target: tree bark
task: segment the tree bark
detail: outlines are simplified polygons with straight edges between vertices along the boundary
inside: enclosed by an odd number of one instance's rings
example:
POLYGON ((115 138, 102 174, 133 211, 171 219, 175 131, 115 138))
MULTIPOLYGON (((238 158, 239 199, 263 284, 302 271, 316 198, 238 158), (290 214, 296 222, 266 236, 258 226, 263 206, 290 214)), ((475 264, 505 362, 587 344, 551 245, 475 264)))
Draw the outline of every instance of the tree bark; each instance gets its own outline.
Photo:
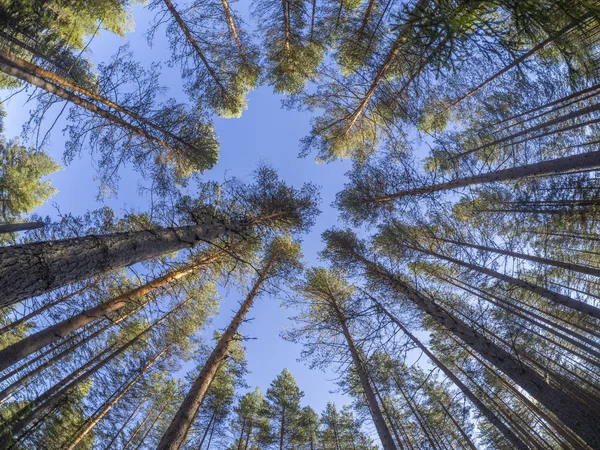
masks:
POLYGON ((227 356, 229 347, 260 289, 267 278, 277 258, 276 254, 271 254, 265 263, 260 274, 249 293, 215 347, 189 391, 181 405, 161 439, 156 450, 179 450, 184 442, 191 426, 203 402, 221 363, 227 356))
MULTIPOLYGON (((67 378, 71 381, 63 385, 63 383, 51 388, 36 399, 35 405, 28 405, 17 412, 12 419, 12 423, 7 426, 9 433, 0 438, 0 449, 7 445, 10 441, 10 436, 16 436, 22 432, 29 424, 58 403, 63 398, 75 388, 134 345, 144 336, 165 320, 172 314, 191 300, 187 299, 180 303, 173 309, 167 313, 143 331, 139 333, 133 338, 113 351, 107 356, 92 367, 84 371, 78 369, 75 373, 80 374, 76 377, 70 376, 67 378)), ((95 362, 101 354, 102 357, 109 350, 113 348, 109 347, 99 355, 91 360, 95 362)), ((89 361, 85 366, 86 368, 90 366, 89 361)))
POLYGON ((600 436, 597 432, 597 424, 600 419, 597 412, 572 397, 561 388, 565 388, 569 385, 561 379, 554 380, 560 384, 561 389, 553 387, 545 379, 532 369, 513 357, 513 356, 440 306, 430 298, 421 294, 399 278, 388 272, 382 267, 365 258, 354 250, 349 250, 354 258, 365 266, 367 273, 377 278, 412 302, 436 322, 449 331, 478 353, 485 359, 504 373, 514 382, 527 392, 575 432, 593 448, 600 447, 600 436))
POLYGON ((10 223, 0 223, 0 234, 19 232, 22 231, 42 228, 45 226, 45 222, 41 222, 36 222, 10 223))
POLYGON ((26 244, 0 248, 0 291, 3 295, 0 301, 1 308, 75 282, 84 280, 102 273, 118 269, 159 256, 237 233, 242 234, 252 226, 252 221, 239 221, 231 223, 214 223, 202 225, 108 234, 26 244))
POLYGON ((543 162, 489 172, 469 177, 455 179, 450 181, 402 191, 368 199, 367 201, 382 203, 408 196, 426 194, 441 191, 455 189, 475 185, 512 180, 516 180, 531 177, 537 177, 567 173, 570 171, 589 168, 600 167, 600 151, 595 151, 581 154, 558 158, 543 162))

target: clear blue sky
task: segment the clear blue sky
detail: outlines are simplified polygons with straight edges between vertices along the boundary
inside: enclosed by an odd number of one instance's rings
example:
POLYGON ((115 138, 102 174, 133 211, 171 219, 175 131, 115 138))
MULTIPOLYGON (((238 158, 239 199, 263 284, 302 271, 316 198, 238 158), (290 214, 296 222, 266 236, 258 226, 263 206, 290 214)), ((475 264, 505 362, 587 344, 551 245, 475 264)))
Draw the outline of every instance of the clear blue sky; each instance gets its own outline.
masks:
MULTIPOLYGON (((249 107, 240 119, 215 119, 214 124, 221 145, 219 164, 204 175, 207 179, 223 180, 226 176, 247 177, 261 161, 274 167, 286 182, 298 187, 309 181, 321 186, 322 213, 311 233, 304 238, 303 248, 306 264, 317 265, 317 253, 322 247, 320 233, 337 223, 337 211, 330 207, 336 193, 342 188, 345 173, 351 164, 339 162, 318 166, 311 157, 298 159, 299 141, 309 130, 309 114, 284 110, 280 107, 281 97, 272 93, 271 87, 264 86, 251 93, 248 98, 249 107)), ((340 406, 349 399, 329 392, 335 389, 334 374, 309 369, 304 363, 296 361, 300 353, 300 346, 282 340, 278 335, 283 328, 292 325, 287 319, 293 312, 280 308, 280 299, 263 296, 255 305, 251 314, 254 320, 243 325, 242 334, 255 339, 246 342, 248 366, 251 372, 247 378, 248 385, 265 388, 285 366, 291 370, 306 395, 304 401, 320 412, 328 401, 334 401, 340 406)), ((129 170, 123 170, 118 196, 101 203, 95 199, 99 188, 94 180, 94 169, 89 155, 85 154, 52 177, 59 192, 50 203, 34 212, 57 218, 56 204, 62 212, 76 215, 108 205, 119 214, 128 209, 144 209, 148 202, 138 192, 139 175, 129 170)), ((164 63, 163 82, 171 90, 166 96, 181 96, 181 85, 178 69, 167 67, 169 51, 159 32, 153 49, 149 49, 143 33, 155 14, 141 7, 136 7, 134 17, 137 29, 124 40, 106 32, 94 39, 90 47, 92 60, 96 63, 108 59, 119 47, 129 40, 136 59, 145 64, 160 61, 164 63)), ((5 125, 8 137, 17 136, 31 106, 23 107, 24 95, 15 98, 8 104, 5 125)), ((231 290, 222 303, 220 316, 215 318, 214 325, 221 330, 228 323, 243 294, 231 290)), ((47 150, 54 159, 61 162, 64 146, 60 121, 53 131, 51 144, 47 150)), ((235 3, 235 7, 248 19, 248 2, 235 3)))

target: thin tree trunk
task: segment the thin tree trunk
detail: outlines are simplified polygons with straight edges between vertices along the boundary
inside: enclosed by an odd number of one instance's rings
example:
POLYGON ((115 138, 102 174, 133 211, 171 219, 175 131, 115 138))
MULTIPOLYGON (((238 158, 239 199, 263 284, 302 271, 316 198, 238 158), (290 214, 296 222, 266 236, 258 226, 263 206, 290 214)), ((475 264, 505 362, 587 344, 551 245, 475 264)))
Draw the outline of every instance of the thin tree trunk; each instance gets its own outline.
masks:
MULTIPOLYGON (((356 109, 348 116, 349 120, 348 124, 345 128, 344 134, 347 134, 355 124, 372 98, 376 90, 384 79, 397 54, 406 40, 407 33, 412 29, 412 25, 410 23, 406 23, 400 30, 395 40, 387 54, 372 83, 356 109)), ((413 15, 424 7, 428 2, 428 0, 419 0, 412 11, 411 15, 413 15)))
POLYGON ((139 371, 139 373, 115 396, 107 403, 101 411, 96 414, 78 434, 68 447, 64 447, 68 450, 73 450, 81 441, 110 411, 123 397, 144 375, 167 350, 163 349, 139 371))
POLYGON ((94 281, 78 290, 69 294, 60 297, 52 302, 47 303, 18 319, 8 324, 4 327, 0 329, 0 336, 4 334, 9 331, 13 330, 22 324, 41 313, 48 309, 68 300, 73 297, 78 295, 84 292, 97 284, 97 281, 94 281))
POLYGON ((442 408, 446 416, 450 418, 455 427, 459 432, 465 442, 471 450, 477 450, 472 440, 461 425, 458 422, 453 415, 442 402, 436 399, 438 403, 442 408))
POLYGON ((215 347, 190 389, 181 405, 161 439, 156 450, 179 450, 183 444, 193 422, 204 401, 206 394, 212 383, 220 365, 228 353, 229 347, 260 289, 267 278, 277 259, 277 254, 271 253, 265 263, 260 274, 249 293, 215 347))
POLYGON ((382 203, 408 196, 426 194, 435 192, 460 188, 475 185, 519 179, 531 177, 538 177, 566 173, 575 170, 600 167, 600 151, 595 151, 586 153, 553 159, 553 160, 516 167, 508 169, 503 169, 474 176, 456 179, 450 181, 402 191, 368 199, 367 201, 382 203))
POLYGON ((207 425, 205 432, 204 432, 198 448, 200 450, 202 450, 202 447, 211 427, 216 415, 216 409, 215 409, 212 414, 208 424, 207 425))
POLYGON ((382 445, 384 450, 397 450, 397 449, 390 432, 385 422, 379 405, 368 377, 367 371, 361 360, 359 352, 355 344, 351 334, 347 326, 346 319, 339 307, 335 298, 330 297, 329 302, 336 315, 339 324, 342 328, 343 334, 349 348, 355 368, 356 369, 370 409, 372 414, 372 418, 378 433, 382 445))
MULTIPOLYGON (((403 295, 427 314, 436 322, 456 336, 504 373, 523 389, 566 424, 592 447, 600 447, 600 436, 597 432, 598 414, 586 405, 576 400, 567 393, 553 387, 542 377, 536 372, 516 359, 509 353, 489 340, 482 334, 451 314, 427 296, 422 295, 399 278, 389 273, 382 267, 370 261, 354 250, 350 250, 352 256, 364 265, 368 273, 378 278, 393 289, 403 295)), ((566 387, 564 380, 557 378, 555 381, 566 387)))
POLYGON ((139 333, 133 338, 116 349, 94 366, 86 370, 64 386, 61 382, 60 388, 55 387, 51 388, 36 399, 36 406, 29 405, 23 408, 15 414, 12 423, 6 427, 9 431, 4 438, 0 438, 0 448, 7 445, 10 441, 10 436, 16 436, 22 432, 29 424, 58 403, 61 399, 79 385, 134 345, 143 337, 166 319, 172 314, 191 300, 187 299, 182 302, 143 331, 139 333))
POLYGON ((406 247, 423 253, 455 264, 466 268, 492 277, 509 284, 523 289, 536 294, 553 302, 596 318, 600 319, 600 308, 594 306, 559 293, 557 293, 532 283, 497 272, 490 269, 463 261, 431 251, 407 245, 406 247))
POLYGON ((143 399, 136 407, 128 417, 119 429, 117 433, 113 436, 107 445, 104 449, 105 450, 111 450, 116 440, 125 429, 142 406, 145 402, 147 400, 143 399))
POLYGON ((182 153, 178 149, 172 146, 164 140, 156 137, 145 130, 126 121, 120 117, 69 91, 60 86, 37 75, 31 73, 22 67, 16 65, 11 61, 3 57, 0 52, 0 71, 40 88, 46 91, 83 108, 102 118, 106 119, 115 124, 124 128, 133 133, 141 136, 160 145, 170 151, 176 154, 182 153))
POLYGON ((0 234, 19 232, 22 231, 42 228, 45 226, 45 222, 26 222, 22 223, 0 223, 0 234))
POLYGON ((175 20, 184 34, 189 43, 192 47, 221 91, 225 97, 229 95, 214 70, 210 65, 186 24, 170 0, 163 0, 175 20))
POLYGON ((419 426, 425 435, 429 443, 434 450, 440 449, 439 443, 436 442, 423 421, 421 416, 417 409, 413 406, 411 401, 402 388, 400 383, 398 379, 392 374, 392 378, 394 379, 396 386, 398 390, 401 394, 414 417, 415 417, 419 426))
MULTIPOLYGON (((152 410, 150 410, 146 415, 140 424, 139 424, 125 443, 122 448, 122 450, 125 450, 129 445, 137 436, 151 416, 152 410)), ((163 411, 166 407, 166 403, 164 407, 163 405, 163 411)), ((162 409, 159 413, 160 414, 162 413, 162 409)), ((110 449, 106 449, 104 450, 108 450, 110 449)))
POLYGON ((257 221, 238 221, 231 223, 214 223, 202 225, 108 234, 26 244, 0 248, 0 291, 3 295, 0 301, 0 307, 7 306, 72 283, 156 257, 233 234, 242 234, 253 226, 257 221))
POLYGON ((143 117, 136 113, 125 108, 105 97, 91 90, 72 82, 57 74, 1 50, 0 51, 0 60, 6 61, 11 65, 22 69, 37 78, 46 80, 58 87, 63 89, 67 88, 85 96, 132 118, 138 122, 158 131, 166 137, 182 144, 187 147, 191 145, 184 141, 178 136, 168 131, 159 125, 143 117))
POLYGON ((281 423, 280 427, 279 438, 279 450, 284 450, 284 444, 285 424, 285 406, 283 406, 282 411, 281 423))
POLYGON ((239 55, 245 63, 246 59, 243 49, 237 30, 237 28, 234 23, 230 8, 227 0, 221 0, 222 2, 227 22, 231 31, 237 46, 239 55))
POLYGON ((164 407, 163 408, 155 418, 141 438, 134 450, 136 450, 140 448, 143 444, 145 440, 156 424, 162 415, 166 408, 167 404, 166 403, 164 407))
POLYGON ((560 30, 554 35, 541 42, 520 57, 516 59, 511 63, 472 89, 467 93, 454 101, 451 105, 446 108, 446 111, 450 110, 466 99, 470 97, 487 85, 524 61, 569 31, 577 26, 591 16, 589 13, 573 21, 560 30))

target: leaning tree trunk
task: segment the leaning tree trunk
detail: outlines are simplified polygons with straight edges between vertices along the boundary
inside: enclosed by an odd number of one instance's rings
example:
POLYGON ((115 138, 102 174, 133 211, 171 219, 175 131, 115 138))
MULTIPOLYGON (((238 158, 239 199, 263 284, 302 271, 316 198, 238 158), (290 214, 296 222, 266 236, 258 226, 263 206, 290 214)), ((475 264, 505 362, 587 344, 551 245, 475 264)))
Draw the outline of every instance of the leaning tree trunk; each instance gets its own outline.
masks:
MULTIPOLYGON (((519 360, 511 354, 488 339, 482 334, 451 314, 428 297, 420 294, 405 282, 355 251, 351 250, 352 256, 364 265, 368 273, 385 283, 411 301, 440 325, 455 335, 510 378, 514 382, 555 415, 593 448, 600 448, 600 436, 597 432, 597 425, 600 418, 597 411, 593 411, 586 405, 578 401, 567 392, 553 386, 542 376, 519 360)), ((569 384, 552 374, 553 381, 565 388, 569 384)))
POLYGON ((458 246, 463 246, 487 252, 491 252, 511 257, 529 261, 560 268, 567 270, 589 275, 600 277, 600 269, 573 263, 564 262, 546 258, 511 251, 493 247, 489 247, 455 240, 435 237, 435 239, 441 241, 457 245, 458 246))
POLYGON ((516 180, 531 177, 538 177, 565 173, 576 170, 596 168, 600 167, 600 151, 596 151, 581 154, 558 158, 548 161, 530 164, 519 167, 498 170, 468 177, 455 179, 450 181, 422 187, 410 189, 368 199, 368 201, 383 203, 408 196, 426 194, 441 191, 455 189, 475 185, 512 180, 516 180))
POLYGON ((113 351, 107 356, 95 365, 77 376, 65 385, 61 383, 59 388, 53 387, 40 396, 43 401, 39 405, 36 398, 36 403, 33 407, 29 405, 24 407, 15 414, 11 424, 7 425, 8 433, 0 438, 0 449, 5 447, 11 442, 11 436, 16 436, 22 432, 30 423, 55 406, 63 398, 79 385, 85 381, 138 342, 147 334, 158 325, 166 320, 169 316, 189 302, 190 298, 180 303, 173 309, 167 313, 133 338, 113 351))
POLYGON ((8 324, 0 329, 0 336, 16 328, 27 321, 50 308, 68 300, 69 299, 82 293, 96 285, 98 281, 95 281, 86 285, 80 289, 64 296, 62 296, 51 302, 47 303, 36 309, 16 320, 8 324))
POLYGON ((146 400, 142 399, 128 417, 123 423, 115 435, 111 439, 104 449, 105 450, 110 450, 116 440, 121 434, 129 424, 135 416, 146 400))
POLYGON ((251 290, 222 336, 204 365, 199 375, 194 382, 158 445, 157 450, 179 450, 183 444, 188 433, 212 383, 222 361, 226 358, 229 347, 260 289, 267 278, 277 259, 276 254, 270 254, 251 290))
POLYGON ((456 100, 446 108, 446 111, 450 110, 466 99, 470 97, 487 85, 524 61, 569 31, 577 26, 583 21, 592 16, 588 13, 580 18, 573 21, 560 30, 554 35, 541 42, 521 56, 484 81, 456 100))
POLYGON ((92 102, 64 88, 56 83, 30 72, 9 59, 2 57, 0 53, 0 71, 8 75, 12 76, 42 89, 61 98, 79 106, 93 113, 93 114, 108 120, 116 125, 120 126, 131 132, 156 143, 170 151, 176 154, 182 153, 163 139, 158 138, 139 126, 135 126, 117 115, 110 112, 98 106, 92 102))
POLYGON ((110 411, 144 375, 167 350, 163 349, 139 371, 139 373, 115 396, 95 415, 77 435, 65 450, 73 450, 81 441, 110 411))
POLYGON ((372 300, 383 313, 398 326, 407 337, 428 357, 431 362, 443 372, 445 376, 453 382, 462 393, 479 411, 491 424, 495 426, 502 435, 512 444, 515 449, 526 450, 528 449, 527 445, 520 440, 516 434, 489 408, 441 361, 418 339, 392 314, 379 302, 371 297, 372 300))
POLYGON ((2 295, 0 307, 7 306, 66 285, 159 256, 220 238, 232 234, 242 234, 252 226, 253 221, 237 221, 231 223, 219 222, 202 225, 189 226, 97 235, 60 240, 33 243, 0 248, 0 291, 2 295))
POLYGON ((572 298, 518 278, 512 277, 490 269, 463 261, 431 251, 407 245, 408 248, 455 264, 491 277, 536 294, 553 302, 596 318, 600 319, 600 308, 572 298))
POLYGON ((330 297, 329 302, 334 312, 338 322, 342 328, 343 334, 349 348, 355 368, 357 371, 372 417, 374 423, 384 450, 397 450, 395 443, 385 421, 380 407, 372 387, 370 383, 368 374, 360 357, 359 351, 356 346, 353 338, 348 328, 345 317, 339 307, 335 298, 330 297))
MULTIPOLYGON (((60 339, 94 321, 104 318, 108 314, 119 310, 136 300, 144 297, 156 290, 171 285, 199 268, 216 260, 221 256, 222 252, 216 252, 208 255, 196 262, 185 266, 179 270, 174 270, 139 287, 118 296, 106 302, 86 310, 72 317, 29 336, 11 345, 0 351, 0 372, 47 345, 60 339)), ((144 303, 150 302, 149 297, 144 303)))
POLYGON ((42 228, 45 226, 45 222, 25 222, 23 223, 4 223, 0 224, 0 234, 19 232, 22 231, 42 228))

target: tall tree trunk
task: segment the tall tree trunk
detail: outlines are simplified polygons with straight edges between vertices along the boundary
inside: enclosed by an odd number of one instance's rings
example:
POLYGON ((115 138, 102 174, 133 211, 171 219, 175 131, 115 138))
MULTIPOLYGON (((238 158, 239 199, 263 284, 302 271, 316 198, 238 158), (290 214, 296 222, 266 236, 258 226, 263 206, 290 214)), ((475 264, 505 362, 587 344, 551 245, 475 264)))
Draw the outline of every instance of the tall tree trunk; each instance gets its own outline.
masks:
POLYGON ((436 399, 436 400, 443 410, 445 415, 450 418, 455 427, 462 437, 464 441, 471 450, 477 450, 470 436, 466 432, 463 427, 456 419, 452 413, 448 410, 444 403, 436 399))
MULTIPOLYGON (((139 287, 118 296, 106 302, 86 310, 70 318, 31 335, 12 345, 0 351, 0 372, 47 345, 60 339, 94 321, 105 318, 108 314, 119 310, 135 301, 144 297, 158 289, 169 286, 200 268, 217 260, 222 256, 223 252, 209 252, 198 260, 179 269, 174 270, 139 287)), ((149 302, 151 298, 146 298, 142 306, 149 302)))
MULTIPOLYGON (((122 448, 122 450, 126 450, 130 443, 132 443, 139 433, 143 428, 146 423, 150 418, 152 415, 153 410, 151 409, 150 409, 140 424, 135 428, 130 436, 124 444, 122 448)), ((162 412, 166 407, 168 403, 166 403, 158 414, 162 414, 162 412)), ((104 449, 107 450, 111 450, 109 449, 104 449)))
POLYGON ((423 253, 455 264, 491 277, 536 294, 553 302, 596 318, 600 319, 600 308, 594 306, 559 293, 554 292, 550 290, 532 283, 494 271, 485 267, 476 265, 428 250, 411 246, 407 244, 407 248, 418 251, 423 253))
POLYGON ((507 256, 529 261, 560 268, 567 270, 600 277, 600 270, 592 267, 580 265, 575 263, 569 263, 541 257, 511 251, 498 248, 474 244, 456 240, 437 237, 434 239, 459 246, 463 246, 479 250, 501 254, 507 256))
POLYGON ((224 96, 228 96, 228 93, 214 70, 209 63, 194 37, 184 21, 170 0, 163 0, 173 17, 184 34, 187 40, 194 50, 221 91, 224 96))
MULTIPOLYGON (((12 384, 8 386, 0 392, 0 399, 5 399, 11 393, 25 384, 29 380, 40 373, 48 367, 60 360, 66 356, 71 354, 77 349, 101 334, 105 331, 121 322, 127 318, 130 317, 144 306, 140 305, 126 314, 110 321, 107 324, 86 336, 72 347, 68 347, 57 353, 47 360, 22 376, 12 384)), ((6 375, 12 376, 24 368, 21 366, 10 372, 6 375)))
POLYGON ((45 222, 25 222, 21 223, 0 223, 0 234, 19 232, 22 231, 42 228, 45 226, 45 222))
POLYGON ((382 267, 367 259, 361 254, 350 248, 349 253, 364 265, 368 274, 372 275, 386 284, 412 302, 436 322, 472 348, 489 362, 504 373, 575 432, 592 447, 600 447, 600 436, 597 432, 597 424, 600 419, 598 413, 574 398, 562 389, 567 388, 568 384, 563 380, 555 377, 552 383, 557 383, 561 389, 555 388, 545 379, 532 369, 513 357, 513 356, 440 306, 430 298, 421 294, 399 278, 388 272, 382 267))
POLYGON ((282 414, 280 426, 279 439, 279 450, 284 450, 284 445, 285 425, 285 406, 283 406, 282 409, 282 414))
POLYGON ((384 418, 372 387, 370 383, 368 373, 362 362, 359 351, 355 344, 346 322, 346 318, 337 303, 337 299, 330 297, 329 300, 330 305, 335 313, 338 322, 342 329, 343 333, 351 354, 353 363, 358 374, 370 411, 382 445, 384 450, 397 450, 396 446, 389 430, 385 422, 384 418))
POLYGON ((595 151, 586 153, 553 159, 548 161, 530 164, 518 167, 507 169, 503 169, 468 177, 455 179, 450 181, 422 187, 410 189, 372 198, 367 200, 368 201, 383 203, 408 196, 426 194, 435 192, 460 188, 475 185, 512 180, 516 180, 531 177, 538 177, 566 173, 575 170, 600 167, 600 151, 595 151))
POLYGON ((0 51, 0 60, 8 61, 10 65, 20 68, 37 78, 46 80, 63 89, 69 89, 83 95, 112 109, 130 117, 141 124, 148 126, 164 135, 164 137, 171 139, 182 144, 187 147, 191 145, 184 141, 178 136, 168 131, 163 127, 147 119, 132 111, 127 109, 105 97, 91 90, 72 82, 57 74, 1 50, 0 51))
POLYGON ((98 423, 103 418, 109 413, 113 406, 117 404, 127 393, 144 375, 167 350, 163 349, 142 368, 139 370, 137 375, 108 402, 105 405, 86 425, 66 448, 66 450, 73 450, 81 441, 98 423))
POLYGON ((136 407, 124 422, 115 435, 111 439, 104 449, 105 450, 111 450, 116 440, 135 416, 146 400, 142 399, 136 407))
POLYGON ((67 300, 84 292, 97 284, 97 281, 95 281, 86 285, 80 289, 69 294, 62 296, 51 302, 49 302, 36 309, 20 318, 8 324, 4 327, 0 329, 0 336, 4 334, 9 331, 13 330, 22 324, 34 317, 50 308, 55 306, 67 300))
POLYGON ((208 424, 207 425, 205 432, 204 432, 198 447, 198 450, 202 450, 203 445, 206 438, 208 434, 212 424, 215 419, 216 413, 216 408, 211 415, 211 417, 208 424))
POLYGON ((257 222, 251 220, 228 223, 220 222, 202 225, 108 234, 26 244, 0 248, 0 290, 3 294, 0 303, 1 308, 75 282, 84 280, 102 273, 118 269, 159 256, 227 236, 233 234, 243 234, 257 222))
POLYGON ((227 356, 229 347, 260 289, 267 278, 277 259, 277 254, 271 253, 265 262, 260 274, 249 293, 220 339, 204 365, 199 375, 194 382, 181 405, 161 439, 156 450, 179 450, 183 444, 193 422, 204 401, 206 394, 216 375, 221 363, 227 356))
POLYGON ((51 388, 36 399, 35 406, 29 405, 23 408, 15 414, 11 424, 7 424, 8 434, 5 434, 0 440, 0 448, 7 445, 10 441, 10 436, 16 436, 22 432, 29 424, 51 408, 58 404, 58 402, 80 384, 96 373, 103 367, 115 359, 142 339, 147 334, 171 315, 191 300, 187 299, 180 303, 173 309, 167 313, 143 331, 139 333, 133 338, 113 351, 94 366, 84 371, 67 384, 59 384, 60 388, 56 387, 51 388))
POLYGON ((178 149, 172 146, 164 140, 156 137, 141 127, 135 126, 116 115, 79 96, 55 83, 45 79, 24 69, 21 64, 17 65, 10 60, 3 57, 0 52, 0 71, 40 88, 46 91, 83 108, 98 116, 108 120, 116 125, 120 126, 135 134, 139 135, 159 145, 176 154, 182 153, 178 149))
POLYGON ((142 436, 140 440, 136 446, 134 450, 138 450, 142 446, 150 432, 151 432, 158 421, 162 415, 166 408, 167 404, 165 404, 165 405, 161 411, 157 415, 148 428, 142 436))
POLYGON ((231 31, 237 46, 239 55, 244 62, 246 62, 246 58, 238 33, 236 25, 235 25, 229 4, 227 0, 221 0, 224 10, 227 22, 231 31))
MULTIPOLYGON (((347 134, 355 124, 363 113, 374 94, 376 90, 384 79, 396 56, 407 38, 406 35, 412 28, 411 23, 406 23, 400 30, 377 73, 369 88, 354 111, 348 117, 349 120, 344 133, 347 134)), ((418 0, 410 15, 414 15, 425 7, 429 0, 418 0)))
POLYGON ((520 57, 516 59, 511 63, 503 68, 459 98, 454 101, 451 105, 446 108, 446 111, 450 110, 466 99, 470 97, 487 85, 502 75, 518 65, 562 36, 566 33, 580 24, 591 16, 589 13, 573 21, 560 30, 554 35, 541 42, 520 57))

